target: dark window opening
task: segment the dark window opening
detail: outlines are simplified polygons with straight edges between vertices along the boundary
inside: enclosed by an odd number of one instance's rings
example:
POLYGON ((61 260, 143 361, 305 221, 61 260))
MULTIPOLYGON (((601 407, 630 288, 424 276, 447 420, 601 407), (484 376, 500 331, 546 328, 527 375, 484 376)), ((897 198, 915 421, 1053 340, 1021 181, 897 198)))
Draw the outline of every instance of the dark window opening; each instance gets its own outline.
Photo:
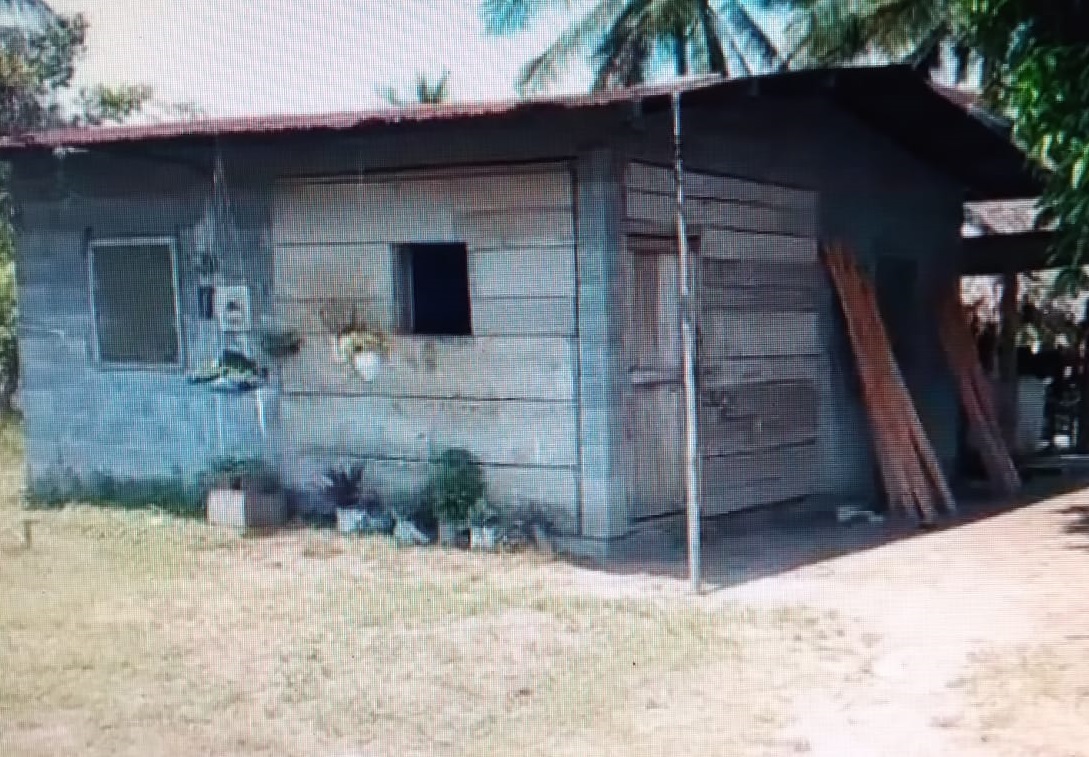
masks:
POLYGON ((464 244, 417 244, 404 247, 407 266, 410 310, 408 317, 409 331, 418 335, 463 336, 472 334, 467 249, 464 244))

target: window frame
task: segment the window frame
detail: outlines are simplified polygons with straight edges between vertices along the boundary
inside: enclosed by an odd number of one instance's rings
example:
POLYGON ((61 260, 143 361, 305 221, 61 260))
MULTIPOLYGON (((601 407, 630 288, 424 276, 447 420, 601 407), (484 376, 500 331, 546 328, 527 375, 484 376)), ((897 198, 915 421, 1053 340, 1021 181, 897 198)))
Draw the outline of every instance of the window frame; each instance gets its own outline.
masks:
POLYGON ((186 363, 185 344, 182 327, 180 275, 177 240, 172 236, 121 236, 93 238, 88 243, 87 261, 88 289, 92 319, 92 352, 94 365, 102 370, 159 372, 174 373, 182 371, 186 363), (177 359, 172 362, 139 362, 106 360, 102 356, 99 328, 99 312, 96 293, 95 262, 97 249, 107 247, 134 247, 164 245, 169 251, 173 296, 174 326, 178 344, 177 359))

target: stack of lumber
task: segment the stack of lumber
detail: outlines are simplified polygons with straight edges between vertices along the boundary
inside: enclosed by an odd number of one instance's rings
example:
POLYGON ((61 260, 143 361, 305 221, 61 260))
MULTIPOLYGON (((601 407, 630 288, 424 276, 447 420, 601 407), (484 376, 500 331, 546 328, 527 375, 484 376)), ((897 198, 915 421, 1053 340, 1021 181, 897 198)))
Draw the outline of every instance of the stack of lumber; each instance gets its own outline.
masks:
POLYGON ((822 257, 838 295, 855 357, 883 484, 890 506, 927 523, 933 523, 940 508, 950 513, 955 510, 955 502, 934 451, 920 421, 892 352, 888 336, 881 318, 873 286, 865 272, 859 269, 848 251, 839 244, 822 249, 822 257))
POLYGON ((971 433, 979 450, 992 487, 998 495, 1012 496, 1020 489, 1021 481, 1004 438, 992 394, 992 389, 980 362, 975 342, 969 326, 968 315, 962 303, 956 287, 950 287, 942 292, 938 304, 939 330, 941 342, 956 379, 962 403, 966 413, 971 433))

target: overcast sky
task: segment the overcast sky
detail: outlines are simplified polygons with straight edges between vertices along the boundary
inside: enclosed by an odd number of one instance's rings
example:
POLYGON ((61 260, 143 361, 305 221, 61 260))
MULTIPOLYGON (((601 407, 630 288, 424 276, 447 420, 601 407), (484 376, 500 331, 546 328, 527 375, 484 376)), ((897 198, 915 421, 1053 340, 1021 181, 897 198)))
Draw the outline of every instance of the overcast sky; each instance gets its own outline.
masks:
POLYGON ((539 23, 531 33, 501 39, 485 36, 480 22, 478 0, 49 0, 59 13, 83 13, 89 21, 88 53, 78 71, 79 83, 140 83, 152 86, 156 102, 199 104, 208 115, 339 110, 380 103, 377 89, 388 84, 410 88, 418 72, 437 78, 445 68, 450 70, 449 88, 454 99, 512 98, 516 73, 522 62, 548 44, 557 24, 539 23))

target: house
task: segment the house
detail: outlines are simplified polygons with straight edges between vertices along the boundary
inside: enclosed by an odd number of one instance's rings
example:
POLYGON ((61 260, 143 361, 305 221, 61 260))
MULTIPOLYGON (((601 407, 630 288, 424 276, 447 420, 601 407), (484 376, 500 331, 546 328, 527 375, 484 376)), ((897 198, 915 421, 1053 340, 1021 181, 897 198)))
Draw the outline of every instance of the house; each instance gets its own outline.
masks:
MULTIPOLYGON (((0 147, 14 166, 29 483, 34 488, 90 486, 95 480, 170 476, 189 482, 222 454, 260 454, 277 466, 302 507, 315 507, 314 476, 333 460, 364 458, 382 495, 396 501, 419 491, 433 454, 446 447, 468 448, 485 462, 492 499, 506 507, 534 505, 549 513, 571 550, 599 554, 647 521, 683 508, 682 429, 669 86, 515 103, 431 106, 323 116, 267 117, 61 131, 8 138, 0 147), (330 332, 347 312, 393 334, 390 357, 369 381, 336 359, 330 332), (185 379, 229 344, 246 350, 270 368, 269 386, 247 394, 220 395, 185 379), (291 330, 303 338, 297 354, 265 359, 255 345, 265 330, 291 330)), ((958 276, 964 202, 1027 197, 1039 193, 1017 150, 907 69, 895 67, 795 73, 732 81, 695 81, 681 86, 688 226, 696 256, 703 509, 710 515, 783 502, 872 502, 879 494, 866 418, 837 303, 817 258, 820 240, 844 240, 873 272, 897 357, 933 445, 950 474, 957 461, 957 396, 936 336, 929 297, 958 276)))

